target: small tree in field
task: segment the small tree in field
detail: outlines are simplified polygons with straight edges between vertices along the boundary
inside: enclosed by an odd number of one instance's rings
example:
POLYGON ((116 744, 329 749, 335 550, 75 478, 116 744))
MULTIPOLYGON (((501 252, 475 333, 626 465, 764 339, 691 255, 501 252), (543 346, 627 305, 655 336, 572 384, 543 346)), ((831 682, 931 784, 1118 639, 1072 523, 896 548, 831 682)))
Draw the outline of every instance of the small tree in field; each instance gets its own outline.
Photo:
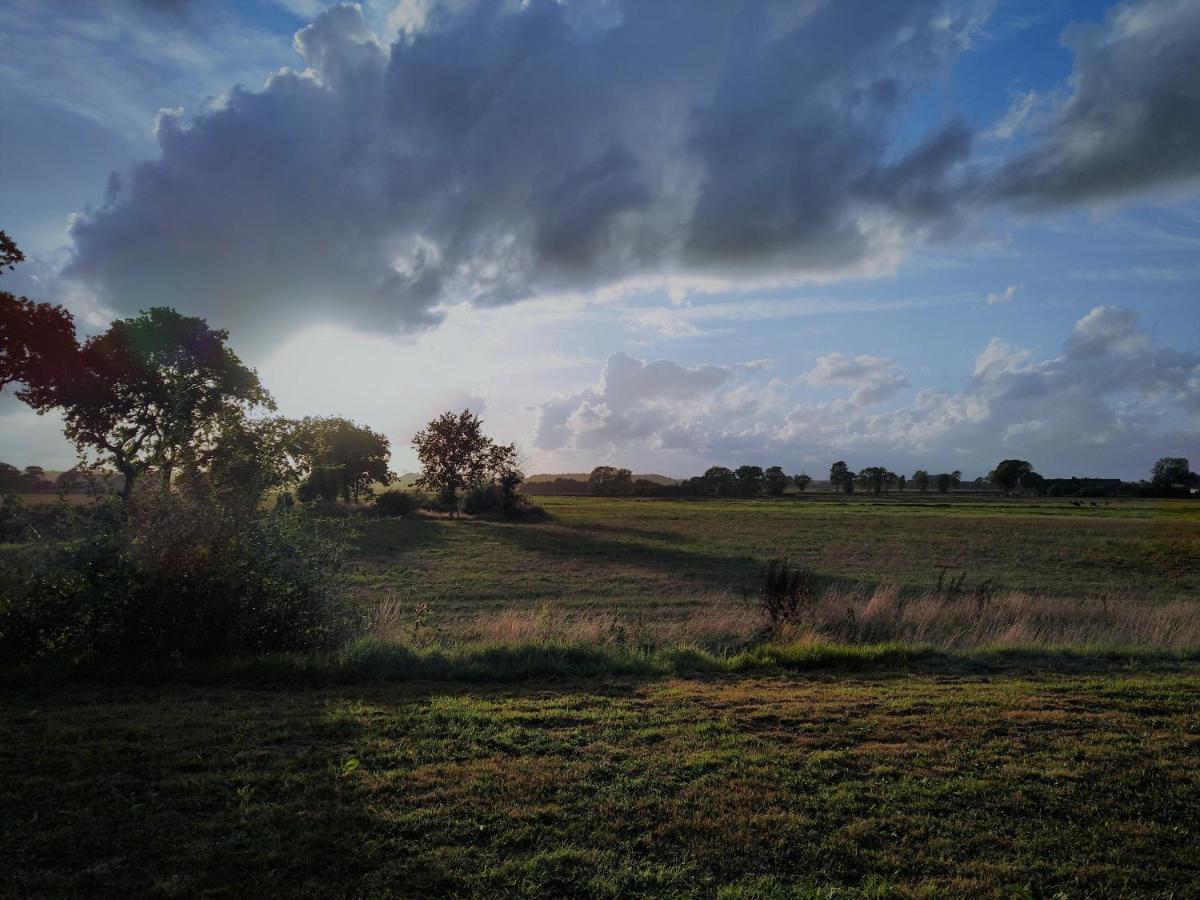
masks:
POLYGON ((505 512, 511 514, 520 506, 516 490, 524 476, 519 467, 515 445, 499 445, 482 433, 482 421, 468 410, 463 410, 460 414, 446 413, 431 422, 412 439, 422 466, 422 474, 416 484, 436 493, 440 501, 453 516, 457 514, 460 499, 464 491, 493 484, 502 492, 502 504, 505 512))
POLYGON ((913 474, 912 483, 917 490, 923 493, 928 490, 930 483, 930 474, 925 470, 918 470, 913 474))
POLYGON ((812 478, 802 471, 801 473, 795 476, 793 480, 800 492, 805 492, 812 482, 812 478))
POLYGON ((452 515, 456 514, 460 495, 466 489, 483 483, 487 472, 488 455, 493 442, 481 432, 482 421, 468 410, 463 410, 458 416, 448 411, 431 422, 414 436, 412 443, 423 469, 417 484, 434 492, 452 515))

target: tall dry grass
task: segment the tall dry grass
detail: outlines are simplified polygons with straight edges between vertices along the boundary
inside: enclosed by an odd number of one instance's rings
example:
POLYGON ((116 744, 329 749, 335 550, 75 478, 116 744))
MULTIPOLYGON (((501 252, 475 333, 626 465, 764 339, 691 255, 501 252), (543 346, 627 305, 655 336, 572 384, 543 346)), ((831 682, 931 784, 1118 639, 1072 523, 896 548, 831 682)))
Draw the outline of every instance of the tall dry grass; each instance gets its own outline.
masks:
POLYGON ((876 586, 829 586, 798 621, 771 629, 762 613, 749 604, 717 602, 677 615, 651 619, 618 611, 566 612, 547 603, 533 608, 513 608, 462 619, 439 619, 437 610, 385 599, 376 608, 370 632, 374 638, 412 643, 473 643, 501 645, 552 643, 580 645, 613 645, 650 649, 690 645, 712 650, 741 649, 766 640, 785 641, 821 640, 842 643, 900 643, 956 650, 990 647, 1113 647, 1162 650, 1200 649, 1200 603, 1138 604, 1111 597, 1068 599, 1011 591, 977 594, 915 593, 887 584, 876 586))

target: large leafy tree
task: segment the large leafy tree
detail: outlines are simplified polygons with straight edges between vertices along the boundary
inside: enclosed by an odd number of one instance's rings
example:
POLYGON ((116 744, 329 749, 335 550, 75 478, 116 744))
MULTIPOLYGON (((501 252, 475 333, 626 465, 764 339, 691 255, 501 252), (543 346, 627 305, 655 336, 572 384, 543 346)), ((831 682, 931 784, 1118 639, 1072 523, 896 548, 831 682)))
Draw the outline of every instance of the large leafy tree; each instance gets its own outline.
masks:
POLYGON ((764 471, 761 467, 752 465, 742 465, 735 471, 739 495, 746 497, 758 496, 763 490, 765 479, 764 471))
POLYGON ((998 487, 1006 497, 1013 490, 1022 486, 1025 479, 1034 474, 1034 469, 1029 461, 1013 459, 1004 459, 996 467, 988 476, 990 482, 998 487))
POLYGON ((447 412, 431 422, 413 437, 412 445, 416 450, 423 470, 417 485, 435 492, 453 516, 457 511, 460 497, 464 490, 486 484, 490 480, 503 486, 505 480, 518 479, 512 486, 513 492, 521 476, 516 463, 516 448, 512 445, 498 445, 483 433, 481 420, 467 409, 458 414, 447 412))
POLYGON ((588 484, 588 492, 601 496, 616 496, 632 493, 634 484, 632 473, 629 469, 604 465, 595 467, 589 475, 588 484))
MULTIPOLYGON (((155 307, 134 318, 114 321, 107 331, 78 345, 71 334, 71 347, 63 342, 61 358, 46 359, 38 343, 16 338, 19 348, 15 379, 24 385, 17 395, 40 413, 58 409, 64 418, 66 435, 82 453, 95 453, 124 476, 123 501, 131 499, 137 478, 150 469, 160 473, 164 487, 181 466, 196 465, 203 452, 218 439, 224 425, 258 407, 273 408, 273 403, 253 370, 245 366, 227 344, 228 332, 208 327, 204 319, 185 316, 170 308, 155 307)), ((26 305, 21 314, 27 316, 23 328, 36 328, 30 321, 43 311, 26 305)))
POLYGON ((1156 461, 1152 469, 1152 485, 1157 489, 1169 489, 1176 486, 1186 487, 1197 483, 1197 475, 1190 470, 1190 460, 1182 457, 1164 457, 1156 461))
POLYGON ((386 436, 344 418, 330 417, 326 418, 306 418, 295 427, 294 443, 307 479, 301 489, 302 495, 310 498, 318 496, 331 500, 340 496, 344 501, 357 500, 369 492, 373 483, 388 484, 393 477, 388 468, 390 442, 386 436))
POLYGON ((707 469, 701 477, 707 494, 711 496, 731 496, 737 492, 738 481, 735 473, 725 466, 715 466, 707 469))
MULTIPOLYGON (((61 306, 35 302, 0 290, 0 390, 13 383, 26 385, 16 393, 23 398, 29 385, 44 383, 51 379, 63 377, 69 369, 78 350, 73 319, 70 313, 61 306)), ((0 274, 25 259, 23 254, 4 232, 0 230, 0 274)))
POLYGON ((912 482, 916 489, 922 493, 927 491, 930 483, 930 474, 925 470, 921 469, 914 472, 912 478, 912 482))
POLYGON ((865 489, 875 494, 880 494, 885 487, 895 483, 896 476, 884 467, 874 466, 863 469, 859 474, 865 489))
POLYGON ((764 487, 767 494, 773 496, 777 496, 782 495, 789 484, 791 480, 784 472, 780 466, 771 466, 766 469, 764 473, 764 487))
POLYGON ((794 476, 793 480, 800 492, 805 492, 812 482, 813 478, 802 471, 799 475, 794 476))
POLYGON ((839 460, 832 464, 830 471, 830 480, 835 490, 840 490, 848 494, 853 493, 855 474, 844 461, 839 460))

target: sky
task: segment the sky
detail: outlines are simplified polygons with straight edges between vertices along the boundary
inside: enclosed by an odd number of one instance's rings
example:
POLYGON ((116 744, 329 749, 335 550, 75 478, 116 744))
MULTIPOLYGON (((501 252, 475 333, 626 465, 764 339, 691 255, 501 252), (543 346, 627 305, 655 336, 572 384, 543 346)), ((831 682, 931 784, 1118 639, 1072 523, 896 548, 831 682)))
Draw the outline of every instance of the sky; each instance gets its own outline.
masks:
MULTIPOLYGON (((206 318, 257 371, 284 415, 344 415, 390 436, 396 472, 415 468, 410 436, 441 410, 472 408, 497 440, 518 442, 529 472, 585 471, 602 463, 676 476, 743 462, 824 476, 831 462, 983 475, 1001 458, 1026 458, 1044 475, 1143 478, 1159 456, 1200 456, 1200 4, 1192 0, 1075 3, 1070 0, 750 0, 715 3, 671 0, 377 0, 351 5, 308 0, 6 0, 0 53, 0 225, 28 256, 2 287, 68 306, 85 334, 156 304, 206 318)), ((63 469, 75 459, 53 414, 39 418, 8 393, 0 396, 0 460, 63 469)))

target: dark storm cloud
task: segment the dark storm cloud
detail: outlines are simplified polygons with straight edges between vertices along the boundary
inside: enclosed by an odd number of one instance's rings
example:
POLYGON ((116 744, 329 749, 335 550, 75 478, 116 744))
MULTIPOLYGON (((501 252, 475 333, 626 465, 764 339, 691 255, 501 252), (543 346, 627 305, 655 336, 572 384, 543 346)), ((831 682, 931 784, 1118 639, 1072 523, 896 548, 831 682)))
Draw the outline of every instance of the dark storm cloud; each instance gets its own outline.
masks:
POLYGON ((1006 164, 999 179, 999 194, 1043 206, 1108 198, 1160 184, 1200 177, 1200 21, 1200 4, 1193 0, 1154 0, 1120 5, 1101 24, 1071 27, 1063 38, 1076 54, 1070 93, 1035 132, 1033 148, 1006 164))
POLYGON ((753 279, 776 284, 812 277, 887 270, 914 244, 951 233, 985 200, 1054 204, 1107 195, 1200 173, 1200 5, 1188 0, 1156 0, 1117 8, 1103 24, 1068 33, 1078 58, 1070 90, 1016 155, 988 170, 972 158, 973 133, 960 119, 933 121, 915 112, 922 94, 968 44, 977 17, 970 3, 934 0, 908 2, 761 0, 739 2, 455 2, 430 7, 420 26, 384 47, 354 5, 330 8, 295 37, 303 71, 281 71, 259 92, 235 88, 219 106, 190 119, 173 111, 159 116, 160 156, 117 179, 105 203, 75 223, 73 274, 121 312, 163 302, 215 317, 249 341, 328 317, 358 327, 421 329, 439 321, 438 305, 463 301, 484 305, 636 281, 753 279))
POLYGON ((969 150, 970 136, 959 124, 936 126, 903 149, 895 135, 905 101, 964 46, 967 18, 944 3, 620 2, 563 5, 536 0, 436 7, 418 30, 387 49, 376 40, 356 7, 333 7, 296 36, 304 71, 279 73, 260 92, 235 88, 220 107, 191 119, 165 112, 157 127, 161 155, 116 180, 104 204, 75 223, 72 275, 88 282, 121 312, 163 302, 219 317, 249 337, 333 314, 348 324, 419 328, 434 323, 442 302, 503 303, 534 295, 604 286, 629 278, 733 275, 750 263, 761 277, 795 277, 865 266, 903 230, 911 241, 952 212, 954 174, 969 150))

